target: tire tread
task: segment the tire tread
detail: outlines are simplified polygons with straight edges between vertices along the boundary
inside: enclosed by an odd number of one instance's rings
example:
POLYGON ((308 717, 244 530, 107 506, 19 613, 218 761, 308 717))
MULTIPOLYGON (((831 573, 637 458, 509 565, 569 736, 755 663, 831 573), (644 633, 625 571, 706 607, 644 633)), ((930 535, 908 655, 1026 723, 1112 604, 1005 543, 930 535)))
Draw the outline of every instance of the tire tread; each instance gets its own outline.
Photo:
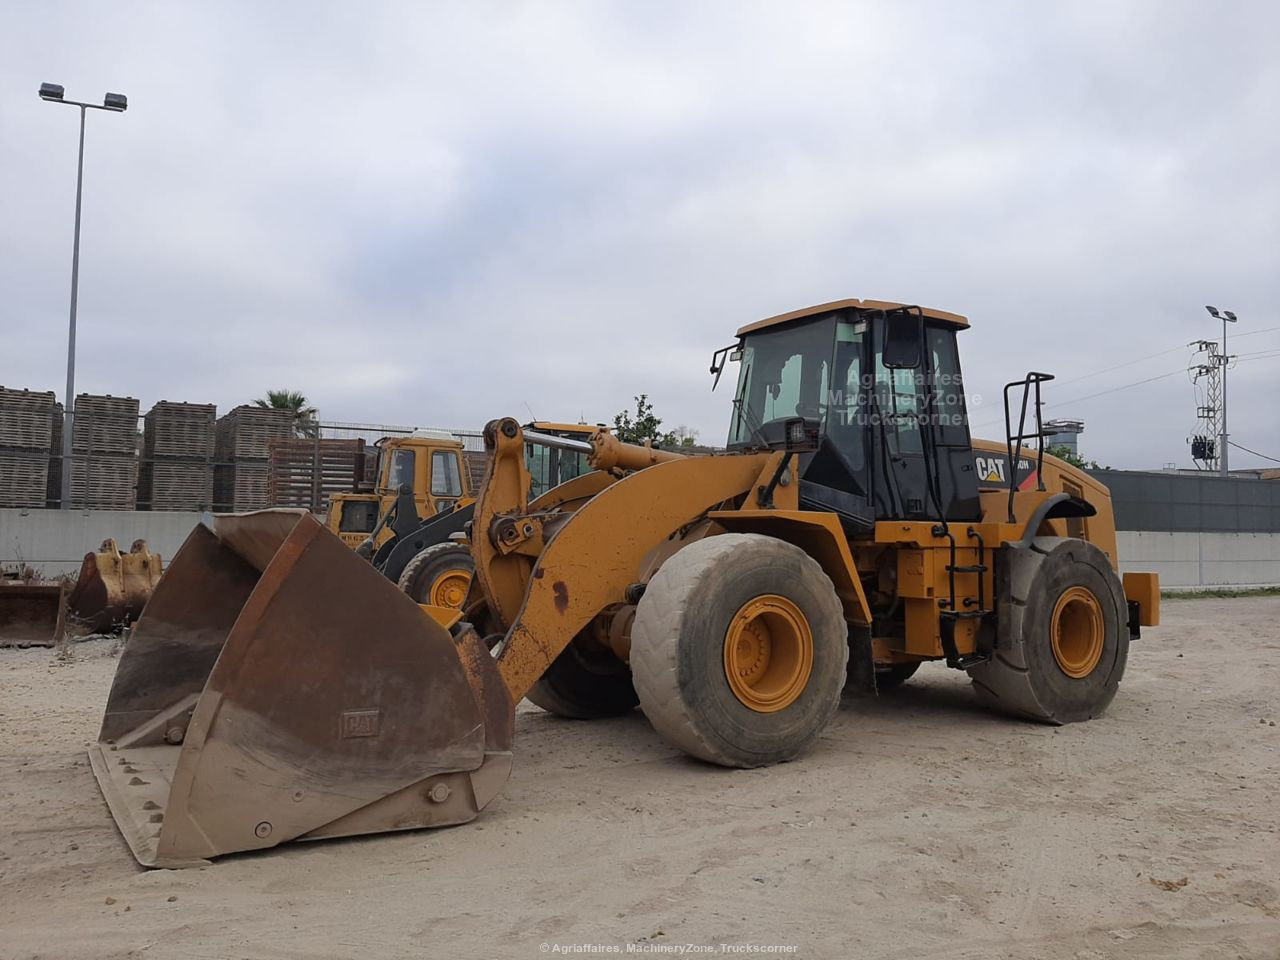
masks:
MULTIPOLYGON (((700 581, 736 551, 749 544, 775 544, 796 553, 805 567, 805 577, 826 586, 818 590, 826 606, 823 616, 840 625, 841 635, 846 631, 843 609, 830 579, 818 563, 799 548, 775 538, 753 533, 726 533, 695 542, 669 557, 652 579, 640 604, 633 629, 631 663, 635 687, 642 707, 654 728, 668 741, 689 754, 719 765, 740 767, 746 764, 707 736, 681 690, 678 668, 682 622, 700 581)), ((823 727, 837 709, 847 667, 848 645, 841 643, 842 657, 823 727)))

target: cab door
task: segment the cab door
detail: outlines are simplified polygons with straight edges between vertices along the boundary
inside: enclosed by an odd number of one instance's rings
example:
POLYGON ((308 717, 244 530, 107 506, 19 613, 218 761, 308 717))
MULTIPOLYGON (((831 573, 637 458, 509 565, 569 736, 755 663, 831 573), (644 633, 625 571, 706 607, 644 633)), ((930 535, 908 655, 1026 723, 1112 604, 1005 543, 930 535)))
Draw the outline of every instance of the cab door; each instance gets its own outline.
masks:
POLYGON ((463 494, 460 465, 458 452, 454 450, 433 450, 431 454, 429 491, 430 495, 428 512, 440 513, 452 511, 463 494))
POLYGON ((870 385, 869 410, 873 425, 873 485, 876 517, 881 518, 926 519, 934 512, 929 500, 921 422, 925 404, 923 349, 920 365, 914 368, 886 367, 884 359, 885 322, 875 324, 874 377, 870 385))
POLYGON ((873 482, 877 518, 976 520, 981 515, 954 330, 928 324, 920 324, 919 364, 915 367, 886 367, 883 350, 886 325, 882 322, 877 338, 871 412, 884 427, 873 431, 875 439, 873 482))

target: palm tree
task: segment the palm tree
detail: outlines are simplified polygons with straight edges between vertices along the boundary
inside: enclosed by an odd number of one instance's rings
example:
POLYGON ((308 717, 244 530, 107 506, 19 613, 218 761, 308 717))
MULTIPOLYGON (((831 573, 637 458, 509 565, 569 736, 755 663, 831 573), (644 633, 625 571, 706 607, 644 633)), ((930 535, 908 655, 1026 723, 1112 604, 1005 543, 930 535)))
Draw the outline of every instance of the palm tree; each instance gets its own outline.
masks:
POLYGON ((265 397, 254 400, 255 405, 260 408, 287 410, 293 414, 295 437, 315 438, 318 434, 317 410, 309 405, 307 398, 299 392, 282 389, 280 390, 268 390, 265 397))

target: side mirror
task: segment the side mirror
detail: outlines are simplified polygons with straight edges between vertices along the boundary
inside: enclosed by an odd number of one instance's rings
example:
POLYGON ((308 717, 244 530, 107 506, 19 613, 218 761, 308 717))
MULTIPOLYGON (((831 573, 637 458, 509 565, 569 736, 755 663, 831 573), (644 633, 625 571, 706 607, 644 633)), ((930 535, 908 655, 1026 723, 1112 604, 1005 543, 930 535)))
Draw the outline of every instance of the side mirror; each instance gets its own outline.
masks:
POLYGON ((922 364, 923 323, 918 315, 901 311, 885 313, 884 343, 882 361, 884 367, 890 369, 918 369, 922 364))
POLYGON ((712 390, 714 392, 719 382, 722 372, 729 361, 740 361, 742 354, 741 348, 734 346, 728 346, 715 351, 712 358, 710 373, 714 375, 712 390))

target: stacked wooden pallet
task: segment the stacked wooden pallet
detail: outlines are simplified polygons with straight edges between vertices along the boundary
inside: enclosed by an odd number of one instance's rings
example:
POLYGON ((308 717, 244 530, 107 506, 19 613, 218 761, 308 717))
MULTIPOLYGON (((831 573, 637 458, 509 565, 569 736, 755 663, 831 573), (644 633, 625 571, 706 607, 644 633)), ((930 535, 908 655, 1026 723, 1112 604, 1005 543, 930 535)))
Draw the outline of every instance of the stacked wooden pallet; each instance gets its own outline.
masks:
POLYGON ((144 417, 143 458, 139 472, 139 508, 154 510, 203 510, 212 508, 214 483, 212 458, 215 450, 216 407, 211 404, 195 404, 160 401, 144 417))
POLYGON ((136 456, 139 401, 134 398, 81 394, 76 397, 73 421, 73 452, 96 453, 136 456))
POLYGON ((272 504, 269 498, 269 444, 272 440, 287 439, 293 435, 293 414, 289 411, 241 405, 217 420, 216 425, 214 486, 213 497, 216 510, 237 512, 264 508, 272 504))
POLYGON ((470 489, 474 493, 480 490, 485 470, 490 456, 484 451, 464 450, 462 454, 464 468, 468 475, 470 489))
POLYGON ((266 462, 238 461, 230 464, 216 464, 214 475, 214 509, 219 512, 239 512, 261 509, 271 505, 268 497, 269 489, 268 477, 269 467, 266 462))
POLYGON ((270 442, 270 476, 269 499, 274 506, 298 507, 321 513, 327 510, 329 499, 333 494, 350 492, 364 475, 365 443, 362 439, 316 439, 274 440, 270 442))
POLYGON ((148 460, 144 458, 139 467, 138 476, 138 509, 157 511, 199 511, 211 509, 214 503, 214 467, 209 461, 202 463, 165 460, 148 460))
POLYGON ((160 401, 144 417, 144 453, 150 457, 207 461, 215 454, 216 405, 160 401))
POLYGON ((291 437, 293 432, 293 415, 290 411, 257 407, 250 405, 241 405, 217 420, 217 458, 221 461, 241 460, 266 462, 269 456, 269 442, 274 439, 286 439, 291 437))
POLYGON ((38 392, 0 387, 0 507, 42 507, 46 505, 50 452, 53 447, 55 417, 60 423, 60 411, 52 392, 38 392))
POLYGON ((135 510, 138 473, 138 435, 139 401, 134 398, 81 394, 76 397, 73 425, 71 476, 71 504, 74 508, 125 510, 135 510))

